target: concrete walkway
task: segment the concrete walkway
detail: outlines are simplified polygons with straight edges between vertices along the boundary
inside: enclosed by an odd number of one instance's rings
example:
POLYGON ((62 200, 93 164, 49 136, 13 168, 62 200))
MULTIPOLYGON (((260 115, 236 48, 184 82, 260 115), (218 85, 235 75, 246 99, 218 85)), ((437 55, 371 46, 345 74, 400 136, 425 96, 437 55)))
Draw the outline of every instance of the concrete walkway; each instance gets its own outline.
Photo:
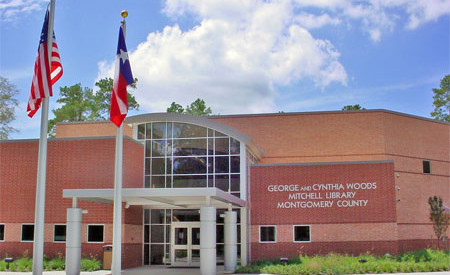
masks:
MULTIPOLYGON (((200 268, 175 268, 164 266, 143 266, 137 268, 122 270, 122 275, 144 275, 146 274, 151 275, 155 274, 156 275, 200 275, 200 268)), ((99 270, 101 271, 89 272, 81 272, 81 275, 110 275, 112 271, 106 270, 99 270)), ((0 272, 1 275, 31 275, 33 272, 0 272)), ((45 271, 42 275, 66 275, 65 271, 45 271)), ((228 273, 224 273, 224 266, 217 266, 217 275, 222 275, 228 273)))
MULTIPOLYGON (((137 268, 124 270, 122 273, 124 275, 144 275, 146 274, 151 275, 155 274, 160 275, 200 275, 200 268, 173 268, 161 266, 144 266, 137 268)), ((450 272, 434 272, 412 273, 394 273, 397 275, 449 275, 450 272)), ((110 275, 112 271, 104 270, 99 271, 91 272, 81 272, 81 275, 110 275)), ((33 272, 0 272, 1 275, 18 275, 24 274, 31 275, 33 272)), ((65 275, 65 271, 49 271, 47 272, 43 272, 44 275, 65 275)), ((229 274, 224 272, 223 266, 217 266, 217 275, 229 274)), ((388 274, 384 274, 385 275, 392 275, 392 273, 388 274)), ((375 274, 378 275, 383 275, 383 274, 375 274)))

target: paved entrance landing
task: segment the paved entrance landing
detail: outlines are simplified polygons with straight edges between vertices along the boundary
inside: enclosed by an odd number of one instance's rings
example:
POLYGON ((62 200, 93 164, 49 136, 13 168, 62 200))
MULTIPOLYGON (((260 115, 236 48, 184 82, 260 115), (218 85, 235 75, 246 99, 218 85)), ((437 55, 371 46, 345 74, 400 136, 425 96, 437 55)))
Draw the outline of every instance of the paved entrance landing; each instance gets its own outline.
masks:
MULTIPOLYGON (((145 266, 137 268, 124 270, 123 270, 121 275, 142 275, 146 274, 151 275, 155 274, 162 275, 200 275, 200 268, 173 268, 162 266, 145 266)), ((230 274, 228 273, 224 273, 224 266, 217 266, 217 275, 230 274)))
MULTIPOLYGON (((122 275, 200 275, 200 268, 170 268, 166 266, 143 266, 137 268, 122 270, 122 275)), ((112 271, 106 270, 98 270, 100 271, 88 272, 81 272, 81 275, 110 275, 112 271)), ((0 275, 32 275, 32 272, 9 272, 0 272, 0 275)), ((66 275, 65 271, 45 271, 42 275, 66 275)), ((228 273, 224 273, 224 266, 217 266, 217 275, 222 275, 228 273)))

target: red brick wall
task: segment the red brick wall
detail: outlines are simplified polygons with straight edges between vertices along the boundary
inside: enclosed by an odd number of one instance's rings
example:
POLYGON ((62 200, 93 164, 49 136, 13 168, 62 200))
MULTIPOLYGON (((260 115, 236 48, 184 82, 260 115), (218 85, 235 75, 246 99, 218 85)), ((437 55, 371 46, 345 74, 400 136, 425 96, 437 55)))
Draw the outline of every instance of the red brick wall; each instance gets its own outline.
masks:
POLYGON ((143 249, 143 247, 142 243, 136 243, 134 244, 128 244, 122 245, 122 268, 126 269, 131 268, 137 267, 142 265, 143 257, 142 253, 143 249))
POLYGON ((250 171, 250 186, 251 220, 252 224, 290 224, 313 223, 339 223, 396 222, 395 197, 393 163, 363 163, 358 164, 318 165, 294 165, 272 166, 251 166, 250 171), (327 201, 325 193, 336 192, 350 192, 355 192, 355 196, 350 200, 368 200, 367 205, 363 207, 337 207, 338 200, 334 200, 332 207, 313 208, 277 209, 277 202, 296 201, 287 199, 290 193, 311 193, 322 196, 322 200, 313 199, 309 201, 327 201), (344 190, 322 191, 301 191, 301 187, 315 187, 319 188, 319 184, 329 184, 331 183, 342 184, 344 190), (268 192, 269 185, 297 185, 299 191, 293 192, 268 192), (346 188, 346 183, 375 183, 376 189, 357 190, 346 188))
MULTIPOLYGON (((384 119, 386 142, 386 154, 394 160, 395 166, 397 192, 397 213, 399 247, 401 251, 426 248, 437 242, 429 218, 429 212, 428 197, 436 195, 442 197, 445 205, 450 205, 450 125, 442 123, 426 121, 418 118, 410 118, 395 114, 385 115, 384 119), (423 160, 429 160, 431 165, 431 174, 423 174, 423 160)), ((446 234, 450 234, 450 228, 446 234)))
MULTIPOLYGON (((56 138, 64 138, 87 137, 96 137, 115 136, 117 128, 113 123, 109 121, 103 122, 80 122, 58 123, 56 126, 56 138)), ((127 136, 132 137, 132 128, 128 125, 124 123, 124 135, 127 136)))
POLYGON ((383 120, 384 112, 336 112, 332 113, 318 112, 314 113, 271 114, 263 115, 211 117, 216 121, 234 128, 249 136, 264 153, 261 163, 285 163, 308 162, 377 160, 384 159, 384 127, 383 120))
MULTIPOLYGON (((248 115, 214 116, 210 118, 234 128, 248 135, 265 154, 259 163, 299 163, 322 162, 388 160, 394 160, 396 208, 399 229, 397 237, 404 247, 426 248, 434 237, 431 233, 433 227, 429 220, 429 208, 427 201, 430 196, 438 195, 442 197, 445 205, 450 205, 449 183, 450 179, 450 124, 383 110, 369 110, 354 112, 326 112, 248 115), (423 160, 431 160, 431 175, 423 174, 422 164, 423 160), (406 245, 410 241, 412 245, 406 245)), ((446 234, 450 234, 450 228, 446 234)))
POLYGON ((297 165, 251 166, 250 171, 250 212, 251 234, 251 260, 267 256, 276 257, 284 253, 292 257, 300 251, 307 253, 327 253, 332 251, 350 253, 360 253, 370 250, 377 253, 397 253, 396 241, 397 237, 395 187, 394 185, 394 166, 392 162, 382 163, 352 163, 309 165, 297 165), (277 244, 259 243, 259 225, 277 225, 277 244), (311 225, 311 243, 293 243, 293 225, 311 225), (328 205, 323 203, 322 207, 304 208, 300 205, 295 208, 280 208, 278 203, 291 202, 308 202, 331 201, 328 205), (351 192, 352 198, 333 199, 326 196, 333 192, 351 192), (371 183, 371 189, 354 189, 348 188, 347 183, 371 183), (298 191, 268 191, 274 185, 289 185, 292 189, 297 187, 298 191), (342 185, 344 189, 321 191, 313 190, 332 184, 342 185), (289 199, 289 195, 295 193, 313 194, 310 199, 289 199), (341 201, 354 201, 360 201, 361 206, 347 207, 339 207, 341 201), (311 187, 310 191, 302 190, 311 187))
POLYGON ((129 268, 141 266, 143 261, 143 208, 140 206, 131 206, 127 209, 125 209, 125 215, 124 219, 125 227, 123 231, 122 246, 122 268, 129 268))
MULTIPOLYGON (((66 209, 72 206, 72 200, 62 198, 62 189, 103 188, 114 188, 114 172, 115 138, 92 138, 90 139, 54 139, 48 141, 48 160, 46 190, 44 253, 50 256, 59 253, 65 254, 65 244, 53 243, 53 224, 66 224, 66 209)), ((38 140, 27 140, 25 141, 12 141, 0 142, 1 161, 0 166, 0 223, 5 223, 5 241, 0 243, 0 257, 5 254, 12 255, 22 255, 26 249, 32 256, 32 243, 21 243, 21 223, 34 223, 34 218, 38 140)), ((82 235, 83 253, 87 255, 94 254, 101 258, 103 245, 112 242, 112 224, 113 216, 112 205, 79 201, 78 207, 88 209, 88 213, 83 215, 82 235), (86 232, 87 224, 105 224, 105 244, 86 244, 86 232)), ((124 138, 123 187, 142 187, 144 147, 129 138, 124 138)), ((124 222, 136 225, 142 224, 142 210, 137 206, 123 211, 124 222)), ((132 240, 128 240, 125 245, 135 246, 132 240)))

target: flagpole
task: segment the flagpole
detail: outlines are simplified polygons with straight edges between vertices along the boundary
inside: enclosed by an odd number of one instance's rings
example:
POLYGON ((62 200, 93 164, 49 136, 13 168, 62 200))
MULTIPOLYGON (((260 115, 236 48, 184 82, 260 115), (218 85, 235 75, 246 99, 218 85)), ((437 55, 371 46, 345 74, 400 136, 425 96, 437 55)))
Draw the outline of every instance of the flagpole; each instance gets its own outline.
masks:
MULTIPOLYGON (((123 121, 116 131, 116 144, 115 151, 116 149, 115 160, 115 168, 114 191, 114 207, 113 230, 113 246, 112 269, 112 275, 121 275, 121 250, 122 234, 121 230, 122 222, 122 186, 123 150, 123 121)), ((126 33, 126 24, 125 19, 128 14, 125 10, 120 13, 124 20, 121 21, 124 38, 126 33)))
MULTIPOLYGON (((38 161, 37 180, 36 190, 35 213, 34 238, 33 249, 33 275, 41 275, 43 271, 43 262, 44 240, 45 199, 47 158, 47 140, 48 122, 49 100, 48 96, 42 99, 42 104, 41 123, 39 145, 38 161)), ((48 28, 47 37, 47 43, 49 66, 51 66, 53 42, 53 28, 54 22, 55 0, 51 0, 50 3, 48 28)))
POLYGON ((113 248, 112 271, 113 275, 121 275, 121 239, 122 231, 121 233, 122 217, 122 185, 123 147, 123 122, 120 127, 117 128, 116 133, 116 144, 115 151, 116 149, 115 159, 114 200, 114 207, 113 230, 113 248))

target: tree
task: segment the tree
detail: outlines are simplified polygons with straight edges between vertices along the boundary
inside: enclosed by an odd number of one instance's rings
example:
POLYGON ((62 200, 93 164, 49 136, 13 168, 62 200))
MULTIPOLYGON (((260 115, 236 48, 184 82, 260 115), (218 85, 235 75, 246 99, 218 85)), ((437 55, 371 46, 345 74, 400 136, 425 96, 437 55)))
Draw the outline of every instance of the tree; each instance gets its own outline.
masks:
POLYGON ((366 109, 362 107, 358 104, 354 104, 356 105, 347 105, 343 107, 342 106, 342 111, 360 110, 366 110, 366 109))
MULTIPOLYGON (((110 103, 113 86, 113 78, 103 78, 94 84, 100 89, 94 94, 94 99, 92 109, 93 113, 90 118, 90 119, 98 121, 99 120, 108 120, 109 118, 110 103)), ((139 105, 136 100, 134 96, 128 91, 128 106, 129 110, 139 110, 139 105)), ((130 85, 131 88, 136 89, 136 84, 139 80, 135 77, 134 83, 130 85)))
POLYGON ((198 97, 195 101, 186 107, 186 113, 192 115, 200 116, 209 115, 213 112, 212 111, 210 107, 206 107, 206 105, 205 101, 199 98, 198 97))
MULTIPOLYGON (((94 84, 98 89, 94 94, 93 90, 87 87, 81 87, 81 84, 76 84, 69 87, 65 86, 60 88, 60 97, 56 102, 63 105, 53 111, 55 118, 49 120, 49 127, 48 131, 50 136, 55 136, 56 124, 60 122, 87 121, 100 121, 107 120, 109 116, 110 102, 113 85, 113 78, 103 78, 94 84)), ((134 97, 131 93, 128 93, 128 100, 129 110, 138 109, 139 105, 134 97)), ((136 88, 137 79, 135 79, 135 83, 131 85, 132 88, 136 88)))
POLYGON ((435 108, 433 112, 431 112, 431 116, 438 120, 443 121, 450 122, 450 75, 446 75, 440 82, 440 88, 433 88, 432 90, 434 94, 433 99, 434 99, 433 104, 435 108))
POLYGON ((172 102, 171 106, 167 108, 167 112, 187 114, 197 116, 204 116, 211 115, 212 111, 210 107, 206 107, 206 105, 205 101, 199 98, 198 97, 195 101, 188 105, 187 106, 185 110, 181 105, 176 103, 177 102, 172 102))
POLYGON ((170 107, 167 108, 167 112, 170 113, 184 113, 184 109, 181 105, 176 103, 177 102, 172 102, 170 107))
POLYGON ((9 125, 15 118, 15 109, 18 105, 18 100, 14 96, 18 95, 18 90, 13 84, 8 81, 8 79, 0 76, 0 139, 8 139, 9 135, 14 132, 18 131, 9 125))
POLYGON ((445 236, 443 235, 445 234, 449 224, 449 217, 448 215, 444 213, 445 209, 442 198, 441 197, 433 196, 434 197, 429 197, 428 202, 428 203, 430 207, 430 219, 433 223, 433 229, 436 235, 438 242, 438 249, 440 248, 439 243, 440 245, 440 239, 445 236))

